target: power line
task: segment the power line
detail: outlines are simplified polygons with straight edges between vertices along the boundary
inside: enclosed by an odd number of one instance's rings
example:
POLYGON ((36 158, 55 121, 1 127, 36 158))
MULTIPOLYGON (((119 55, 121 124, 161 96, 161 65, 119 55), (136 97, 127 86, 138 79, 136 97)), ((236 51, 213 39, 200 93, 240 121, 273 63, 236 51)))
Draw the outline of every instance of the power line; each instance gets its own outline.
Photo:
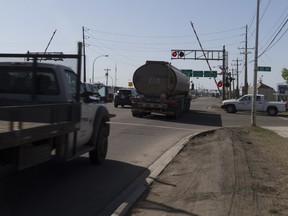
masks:
MULTIPOLYGON (((280 33, 287 23, 288 21, 288 20, 287 18, 285 22, 280 29, 274 37, 273 39, 265 49, 258 57, 258 58, 264 54, 269 48, 273 43, 280 33)), ((288 29, 287 29, 281 37, 280 40, 282 38, 285 33, 286 33, 288 29)), ((280 41, 279 40, 273 45, 274 47, 276 43, 280 41)))
MULTIPOLYGON (((271 41, 274 36, 272 35, 275 35, 278 30, 279 32, 279 30, 287 18, 288 16, 288 14, 286 14, 286 16, 284 18, 280 23, 276 29, 271 36, 263 46, 264 48, 269 42, 270 41, 271 41)), ((265 40, 268 36, 270 32, 271 33, 274 28, 275 30, 275 28, 286 11, 287 11, 288 7, 288 6, 287 6, 273 26, 273 27, 269 32, 264 38, 265 40)))
MULTIPOLYGON (((106 34, 116 36, 128 37, 141 38, 147 38, 151 39, 152 38, 157 39, 161 39, 165 38, 169 39, 178 38, 176 39, 183 38, 190 38, 194 35, 191 34, 187 35, 180 35, 162 36, 157 36, 147 35, 145 36, 141 35, 137 35, 125 34, 117 33, 102 31, 97 30, 89 28, 91 29, 88 30, 103 34, 106 34)), ((208 35, 212 35, 225 33, 239 30, 244 28, 245 26, 243 28, 243 26, 239 28, 236 28, 225 30, 214 32, 199 34, 201 36, 208 35)))

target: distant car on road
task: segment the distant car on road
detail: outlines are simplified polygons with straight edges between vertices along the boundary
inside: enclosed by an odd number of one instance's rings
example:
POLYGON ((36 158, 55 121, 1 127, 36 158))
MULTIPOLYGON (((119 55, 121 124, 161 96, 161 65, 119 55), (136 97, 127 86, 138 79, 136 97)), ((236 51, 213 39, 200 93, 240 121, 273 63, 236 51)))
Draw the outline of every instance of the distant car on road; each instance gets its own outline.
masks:
POLYGON ((131 107, 131 97, 134 97, 138 95, 136 90, 132 88, 122 88, 117 91, 114 98, 114 106, 116 109, 119 105, 123 107, 126 105, 130 105, 131 107))

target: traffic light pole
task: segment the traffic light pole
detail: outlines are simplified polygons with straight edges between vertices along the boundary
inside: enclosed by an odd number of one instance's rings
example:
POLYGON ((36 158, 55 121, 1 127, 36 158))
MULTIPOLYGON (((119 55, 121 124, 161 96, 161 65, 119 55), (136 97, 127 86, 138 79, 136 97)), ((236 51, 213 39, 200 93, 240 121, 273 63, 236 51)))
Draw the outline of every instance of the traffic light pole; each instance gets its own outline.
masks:
MULTIPOLYGON (((222 94, 223 100, 226 99, 225 91, 225 87, 226 67, 226 50, 224 45, 222 50, 189 50, 171 50, 172 56, 171 55, 171 60, 175 59, 190 60, 205 60, 209 64, 208 60, 210 60, 223 61, 222 68, 222 84, 223 82, 222 91, 224 91, 225 92, 221 92, 218 85, 217 84, 215 77, 214 78, 215 83, 219 92, 222 94), (181 52, 181 57, 180 55, 181 52)), ((211 68, 210 66, 210 69, 212 72, 211 68)))
MULTIPOLYGON (((226 69, 226 53, 225 46, 223 46, 223 50, 204 50, 201 43, 196 31, 192 22, 190 20, 190 23, 197 39, 200 46, 201 50, 170 50, 172 51, 172 55, 171 60, 174 59, 182 59, 205 60, 207 63, 211 72, 212 72, 212 69, 209 63, 209 60, 223 60, 222 75, 222 80, 223 84, 225 83, 226 69), (192 57, 187 56, 190 55, 193 54, 195 55, 192 57), (197 53, 201 52, 201 54, 200 55, 197 53)), ((226 96, 225 87, 227 86, 223 85, 222 88, 222 99, 225 100, 226 96)), ((221 93, 215 77, 214 76, 214 81, 216 85, 219 92, 221 93)))

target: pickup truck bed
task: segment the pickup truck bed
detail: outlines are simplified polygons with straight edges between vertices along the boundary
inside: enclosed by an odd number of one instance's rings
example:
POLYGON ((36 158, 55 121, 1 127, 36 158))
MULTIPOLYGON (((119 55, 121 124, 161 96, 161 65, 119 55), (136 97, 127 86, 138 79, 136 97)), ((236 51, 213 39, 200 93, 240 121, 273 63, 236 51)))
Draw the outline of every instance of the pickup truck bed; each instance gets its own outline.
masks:
POLYGON ((55 104, 38 104, 32 105, 14 106, 10 106, 0 107, 0 138, 1 142, 0 149, 5 149, 5 148, 18 146, 22 144, 56 136, 76 131, 79 127, 78 123, 80 118, 79 113, 80 105, 65 103, 57 103, 55 104))

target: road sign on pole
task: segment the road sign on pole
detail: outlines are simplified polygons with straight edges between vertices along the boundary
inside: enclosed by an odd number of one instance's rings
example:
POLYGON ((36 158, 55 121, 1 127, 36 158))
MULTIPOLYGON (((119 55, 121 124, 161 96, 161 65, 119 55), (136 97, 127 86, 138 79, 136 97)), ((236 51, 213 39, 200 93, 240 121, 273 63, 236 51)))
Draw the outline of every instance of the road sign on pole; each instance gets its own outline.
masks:
POLYGON ((181 70, 181 72, 190 77, 192 77, 192 69, 185 69, 181 70))
POLYGON ((182 69, 181 72, 186 75, 190 77, 210 77, 208 78, 213 77, 217 77, 217 71, 199 71, 201 70, 194 71, 191 69, 182 69))
POLYGON ((269 72, 271 72, 271 67, 262 66, 258 66, 258 71, 269 72))
POLYGON ((204 71, 204 77, 217 77, 217 71, 204 71))
POLYGON ((193 77, 203 77, 203 71, 193 71, 193 77))

